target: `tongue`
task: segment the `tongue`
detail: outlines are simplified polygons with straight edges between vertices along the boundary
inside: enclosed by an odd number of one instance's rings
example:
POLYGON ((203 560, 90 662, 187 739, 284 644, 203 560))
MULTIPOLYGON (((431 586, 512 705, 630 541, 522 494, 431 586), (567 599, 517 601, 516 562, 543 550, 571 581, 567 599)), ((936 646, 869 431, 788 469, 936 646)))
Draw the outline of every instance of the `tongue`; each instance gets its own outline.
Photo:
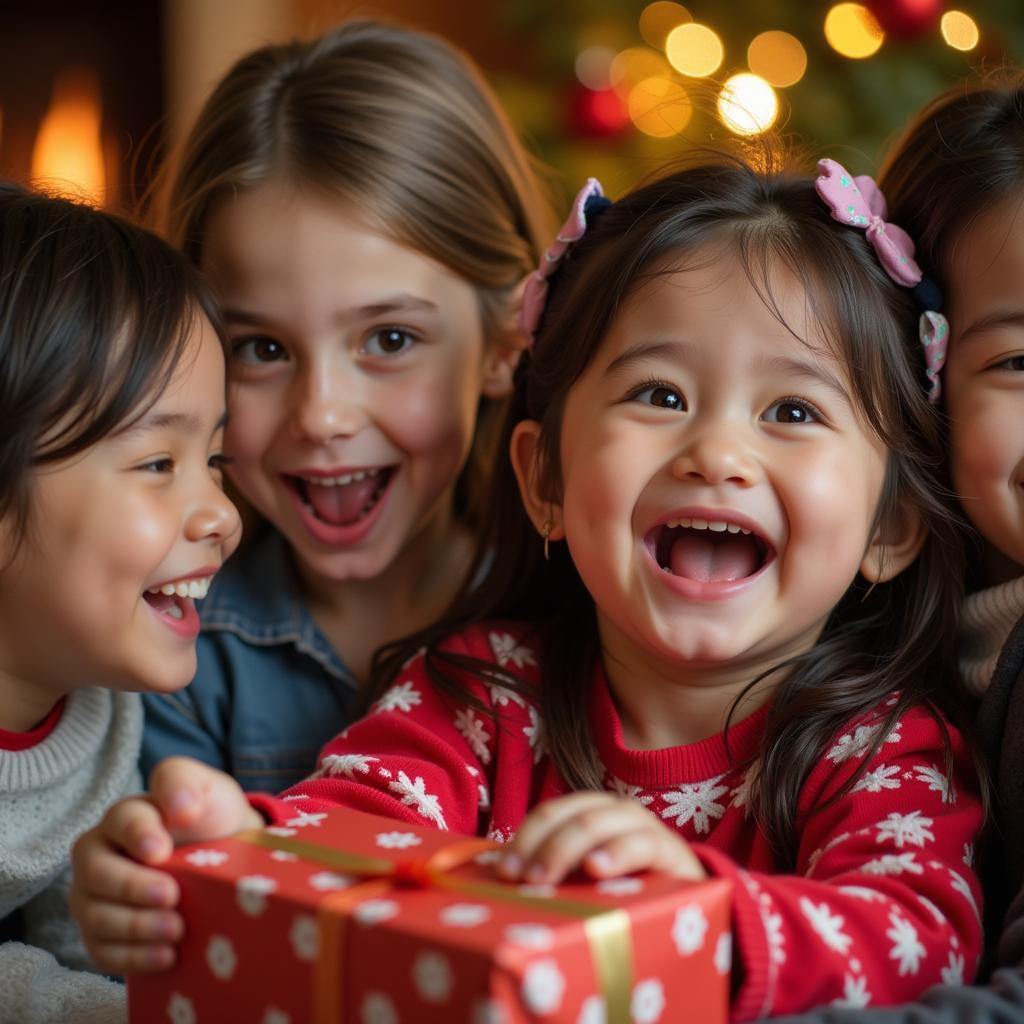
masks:
POLYGON ((166 595, 162 593, 155 593, 146 592, 143 596, 145 600, 159 612, 165 612, 172 606, 176 604, 176 599, 174 595, 166 595))
POLYGON ((303 486, 307 500, 313 507, 319 518, 333 525, 347 524, 355 520, 366 507, 380 484, 380 478, 375 475, 346 485, 325 486, 304 482, 303 486))
POLYGON ((731 581, 749 576, 757 570, 759 561, 755 545, 749 537, 738 535, 728 535, 720 540, 712 540, 706 534, 683 530, 673 544, 670 559, 670 568, 674 574, 702 582, 731 581))

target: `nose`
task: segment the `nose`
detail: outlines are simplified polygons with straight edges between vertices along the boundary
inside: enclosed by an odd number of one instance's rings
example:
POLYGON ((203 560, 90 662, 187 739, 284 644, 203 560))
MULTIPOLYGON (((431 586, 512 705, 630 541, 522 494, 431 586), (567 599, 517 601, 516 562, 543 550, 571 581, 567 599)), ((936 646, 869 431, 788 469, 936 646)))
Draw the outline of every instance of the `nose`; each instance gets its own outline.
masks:
POLYGON ((291 399, 291 430, 296 439, 321 444, 334 438, 352 436, 364 427, 368 419, 360 382, 357 375, 343 367, 314 364, 297 377, 291 399))
POLYGON ((185 535, 188 540, 195 542, 209 542, 218 543, 224 548, 223 557, 228 556, 240 538, 241 522, 239 513, 235 506, 216 482, 211 478, 204 482, 203 490, 187 514, 185 525, 185 535))
POLYGON ((717 421, 707 423, 686 437, 671 465, 672 474, 679 480, 705 483, 712 486, 727 483, 748 487, 753 485, 758 477, 758 463, 750 441, 739 425, 717 421))

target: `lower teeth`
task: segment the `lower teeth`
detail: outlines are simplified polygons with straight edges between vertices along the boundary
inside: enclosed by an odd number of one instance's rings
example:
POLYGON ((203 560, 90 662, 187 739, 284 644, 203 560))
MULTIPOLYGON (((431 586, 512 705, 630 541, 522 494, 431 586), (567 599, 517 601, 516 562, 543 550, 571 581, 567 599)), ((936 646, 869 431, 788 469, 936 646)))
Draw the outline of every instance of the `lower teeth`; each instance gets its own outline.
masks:
POLYGON ((170 607, 167 611, 167 614, 171 617, 181 621, 184 617, 184 612, 182 608, 176 604, 170 607))

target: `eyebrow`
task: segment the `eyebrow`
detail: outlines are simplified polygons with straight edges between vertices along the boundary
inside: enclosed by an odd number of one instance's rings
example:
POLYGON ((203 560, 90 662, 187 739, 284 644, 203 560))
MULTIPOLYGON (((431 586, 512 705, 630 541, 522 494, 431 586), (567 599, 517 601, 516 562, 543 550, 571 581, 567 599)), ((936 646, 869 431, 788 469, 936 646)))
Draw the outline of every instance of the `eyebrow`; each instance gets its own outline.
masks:
MULTIPOLYGON (((121 437, 130 437, 166 429, 176 430, 186 434, 201 434, 203 430, 203 422, 196 416, 189 413, 173 413, 162 413, 146 416, 116 433, 121 437)), ((225 410, 214 425, 211 435, 224 427, 228 419, 228 412, 225 410)))
MULTIPOLYGON (((343 314, 345 318, 371 318, 397 312, 418 311, 436 312, 439 306, 431 300, 403 292, 383 297, 378 301, 346 310, 343 314)), ((267 317, 251 311, 229 307, 224 309, 222 314, 225 320, 231 323, 253 326, 263 325, 269 322, 267 317)))
POLYGON ((754 362, 754 369, 759 370, 776 371, 824 385, 845 401, 849 403, 849 389, 825 366, 814 360, 803 360, 780 356, 769 357, 759 356, 754 362))
POLYGON ((956 336, 958 342, 969 340, 974 336, 992 328, 1005 327, 1024 327, 1024 309, 1011 309, 1002 311, 996 311, 978 318, 956 336))
POLYGON ((663 340, 661 341, 642 341, 632 345, 613 360, 604 371, 603 376, 612 376, 623 373, 637 363, 660 358, 669 358, 677 362, 692 361, 693 344, 678 340, 663 340))

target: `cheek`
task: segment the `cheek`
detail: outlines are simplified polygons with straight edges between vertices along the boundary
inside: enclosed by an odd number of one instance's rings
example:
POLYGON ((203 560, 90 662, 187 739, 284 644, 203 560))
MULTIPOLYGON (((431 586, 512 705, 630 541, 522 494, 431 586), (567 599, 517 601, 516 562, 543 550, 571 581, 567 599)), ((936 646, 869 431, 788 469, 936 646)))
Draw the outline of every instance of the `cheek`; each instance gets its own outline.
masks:
POLYGON ((277 431, 280 413, 284 406, 285 396, 248 388, 236 387, 228 390, 229 418, 224 435, 224 453, 237 461, 256 461, 266 452, 277 431))
POLYGON ((382 429, 402 450, 411 454, 435 453, 449 456, 460 463, 468 452, 475 426, 479 395, 478 390, 470 386, 466 374, 434 372, 420 376, 414 385, 397 383, 394 387, 383 388, 374 398, 374 419, 382 429))

